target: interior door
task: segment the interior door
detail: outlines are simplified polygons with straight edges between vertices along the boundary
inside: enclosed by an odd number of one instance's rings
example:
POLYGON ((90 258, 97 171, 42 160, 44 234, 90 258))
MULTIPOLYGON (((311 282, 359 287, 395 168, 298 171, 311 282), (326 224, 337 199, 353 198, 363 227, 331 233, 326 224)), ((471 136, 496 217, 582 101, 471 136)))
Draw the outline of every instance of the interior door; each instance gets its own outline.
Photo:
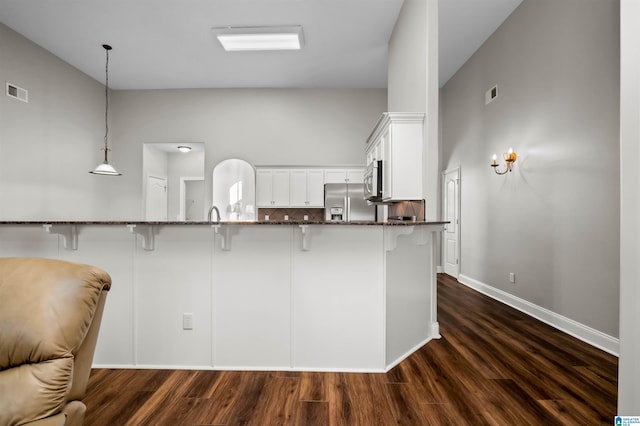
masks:
POLYGON ((443 220, 449 222, 445 227, 443 235, 443 245, 442 252, 443 268, 445 273, 454 277, 458 278, 460 271, 460 171, 460 167, 443 172, 443 220))
POLYGON ((146 213, 146 221, 167 221, 167 179, 153 176, 147 176, 146 213))

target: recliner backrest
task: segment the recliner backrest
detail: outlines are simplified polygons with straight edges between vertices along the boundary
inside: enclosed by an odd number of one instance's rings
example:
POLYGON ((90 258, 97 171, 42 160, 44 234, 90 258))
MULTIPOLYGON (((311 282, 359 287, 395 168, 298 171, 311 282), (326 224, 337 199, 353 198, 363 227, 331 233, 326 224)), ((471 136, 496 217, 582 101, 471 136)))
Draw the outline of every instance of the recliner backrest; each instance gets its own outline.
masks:
POLYGON ((0 258, 0 425, 20 424, 51 416, 61 412, 68 402, 83 397, 90 370, 105 295, 111 284, 110 276, 100 269, 91 266, 57 260, 29 258, 0 258), (89 344, 87 349, 82 348, 85 341, 89 344), (97 313, 97 323, 93 324, 97 313))

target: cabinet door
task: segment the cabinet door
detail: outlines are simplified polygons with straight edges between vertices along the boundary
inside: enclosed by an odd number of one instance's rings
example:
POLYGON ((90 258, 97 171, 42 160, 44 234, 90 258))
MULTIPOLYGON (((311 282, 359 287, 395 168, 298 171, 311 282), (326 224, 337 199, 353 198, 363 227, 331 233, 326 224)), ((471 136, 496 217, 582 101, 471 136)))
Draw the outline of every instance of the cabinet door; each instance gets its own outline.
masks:
POLYGON ((325 183, 346 183, 347 173, 346 169, 325 169, 324 174, 325 183))
POLYGON ((392 153, 392 142, 390 129, 388 127, 384 132, 381 138, 381 145, 383 157, 383 188, 382 199, 390 199, 392 195, 393 175, 393 165, 394 159, 392 153))
POLYGON ((324 207, 324 170, 308 170, 307 175, 307 197, 308 207, 324 207))
POLYGON ((273 169, 272 192, 273 207, 288 207, 290 203, 290 171, 287 169, 273 169))
POLYGON ((256 201, 257 207, 272 207, 272 203, 273 199, 272 195, 273 191, 273 170, 269 169, 256 169, 256 201))
POLYGON ((364 183, 364 169, 348 169, 346 172, 346 178, 348 183, 364 183))
POLYGON ((292 169, 290 172, 290 203, 291 207, 306 207, 308 203, 307 186, 307 175, 308 173, 306 169, 292 169))

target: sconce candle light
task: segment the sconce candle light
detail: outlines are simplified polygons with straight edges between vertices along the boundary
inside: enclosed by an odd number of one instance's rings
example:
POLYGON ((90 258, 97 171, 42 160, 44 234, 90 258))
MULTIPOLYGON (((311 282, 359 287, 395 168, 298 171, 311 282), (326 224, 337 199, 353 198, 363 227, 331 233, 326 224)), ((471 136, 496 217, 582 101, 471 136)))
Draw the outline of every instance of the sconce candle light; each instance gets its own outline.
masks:
POLYGON ((503 171, 498 171, 499 164, 497 162, 497 155, 493 154, 492 162, 491 167, 493 167, 496 174, 503 175, 507 173, 512 171, 513 163, 517 160, 517 155, 512 148, 509 148, 508 152, 503 154, 503 158, 505 162, 506 169, 503 171))

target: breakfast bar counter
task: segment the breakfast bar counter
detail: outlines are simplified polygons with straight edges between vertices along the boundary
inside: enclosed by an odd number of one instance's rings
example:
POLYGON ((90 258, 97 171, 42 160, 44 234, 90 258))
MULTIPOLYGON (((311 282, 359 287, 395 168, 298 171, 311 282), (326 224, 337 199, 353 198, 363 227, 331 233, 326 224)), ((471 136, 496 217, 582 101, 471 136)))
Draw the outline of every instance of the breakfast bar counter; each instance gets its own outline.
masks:
POLYGON ((436 308, 435 234, 444 228, 444 222, 364 222, 360 223, 292 221, 243 222, 45 221, 2 221, 0 225, 0 257, 24 256, 57 258, 100 266, 111 274, 114 283, 108 299, 94 362, 100 367, 230 369, 316 371, 386 371, 430 340, 439 336, 436 308))

